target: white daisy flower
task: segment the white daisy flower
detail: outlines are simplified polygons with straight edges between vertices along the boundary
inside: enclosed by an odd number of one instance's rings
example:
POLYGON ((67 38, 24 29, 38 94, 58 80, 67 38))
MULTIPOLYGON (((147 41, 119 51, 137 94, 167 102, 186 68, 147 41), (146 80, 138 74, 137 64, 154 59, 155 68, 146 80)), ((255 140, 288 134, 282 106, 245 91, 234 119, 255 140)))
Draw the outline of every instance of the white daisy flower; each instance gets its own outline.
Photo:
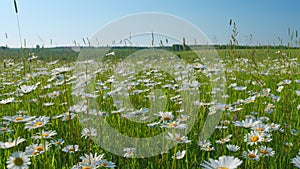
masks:
POLYGON ((265 132, 261 134, 261 142, 268 142, 272 141, 272 137, 271 139, 272 135, 273 134, 265 132))
POLYGON ((198 144, 201 148, 203 148, 211 146, 211 142, 209 140, 205 140, 203 141, 199 141, 198 144))
POLYGON ((240 149, 240 147, 236 145, 234 145, 228 144, 230 145, 226 145, 226 146, 229 151, 236 152, 240 149))
POLYGON ((291 159, 291 163, 293 163, 295 167, 300 168, 300 156, 297 156, 291 159))
POLYGON ((262 122, 252 119, 244 119, 246 120, 242 120, 240 123, 240 121, 236 121, 234 122, 235 126, 247 128, 250 128, 262 122))
POLYGON ((149 127, 155 127, 161 123, 161 121, 157 122, 149 123, 146 125, 149 127))
POLYGON ((8 159, 6 163, 7 163, 7 168, 10 169, 28 169, 30 164, 31 164, 29 156, 24 153, 19 151, 20 152, 15 152, 11 154, 11 155, 8 159))
POLYGON ((85 156, 80 156, 81 162, 82 163, 83 163, 97 167, 95 166, 98 166, 100 164, 102 159, 103 159, 104 155, 104 154, 99 155, 96 153, 94 154, 90 153, 90 155, 86 154, 83 155, 85 156))
POLYGON ((208 146, 206 147, 202 147, 201 150, 209 152, 210 151, 214 151, 215 150, 214 147, 208 146))
POLYGON ((97 136, 97 133, 95 128, 84 128, 82 132, 81 133, 81 137, 84 137, 86 139, 88 137, 93 137, 97 136))
POLYGON ((45 144, 33 144, 29 146, 28 145, 25 149, 25 153, 30 156, 36 156, 42 154, 46 151, 52 146, 46 141, 45 144))
POLYGON ((256 119, 256 117, 252 115, 247 114, 246 116, 245 114, 245 119, 251 119, 255 121, 256 119))
POLYGON ((0 101, 0 104, 7 104, 11 103, 15 101, 14 97, 10 97, 12 98, 8 98, 0 101))
POLYGON ((101 160, 101 161, 99 166, 107 168, 114 168, 115 167, 115 163, 107 161, 108 160, 101 160))
POLYGON ((245 103, 247 104, 255 102, 256 96, 252 96, 250 97, 249 97, 245 99, 245 103))
POLYGON ((0 142, 0 148, 2 149, 6 149, 14 147, 25 141, 25 139, 23 138, 18 137, 16 140, 12 140, 12 138, 10 138, 9 137, 8 142, 0 142))
POLYGON ((259 159, 258 150, 256 149, 254 150, 248 150, 248 153, 247 151, 243 151, 243 157, 246 159, 254 160, 259 161, 260 157, 259 159))
POLYGON ((216 143, 220 144, 224 144, 230 141, 230 138, 233 136, 231 135, 226 136, 228 137, 218 140, 216 140, 216 143))
POLYGON ((260 124, 257 124, 253 126, 252 127, 251 129, 258 132, 262 133, 263 132, 269 132, 270 131, 270 127, 269 126, 262 123, 258 123, 260 124))
POLYGON ((20 115, 16 115, 14 116, 4 116, 3 119, 6 120, 17 123, 22 122, 27 122, 35 118, 35 116, 27 116, 23 115, 25 116, 20 115))
POLYGON ((172 158, 180 159, 184 158, 185 154, 186 154, 186 150, 181 151, 183 152, 178 151, 175 155, 176 156, 172 156, 172 158))
POLYGON ((191 142, 191 140, 187 140, 189 139, 185 136, 182 136, 181 138, 180 134, 177 133, 173 134, 172 134, 168 132, 169 137, 168 135, 167 137, 166 135, 167 139, 174 141, 178 143, 187 143, 191 142))
POLYGON ((48 94, 49 99, 50 98, 55 98, 59 96, 60 94, 60 92, 59 91, 55 91, 48 94))
POLYGON ((51 140, 51 144, 57 146, 62 146, 60 145, 64 144, 64 140, 61 138, 60 138, 56 140, 51 140))
POLYGON ((262 139, 261 134, 261 133, 254 131, 252 131, 246 135, 245 136, 244 142, 248 142, 248 144, 252 146, 253 145, 255 144, 256 146, 259 141, 260 143, 262 139))
POLYGON ((219 122, 224 125, 229 125, 231 122, 228 120, 223 120, 219 122))
POLYGON ((56 68, 52 70, 53 74, 54 75, 59 74, 63 74, 68 72, 72 70, 74 68, 70 67, 62 67, 60 68, 56 68))
POLYGON ((51 102, 48 102, 43 104, 46 108, 47 107, 54 105, 55 104, 51 102))
POLYGON ((232 156, 222 156, 217 159, 219 160, 213 160, 215 159, 210 158, 209 163, 208 161, 204 161, 204 163, 200 165, 205 169, 235 169, 242 164, 242 161, 239 159, 232 156))
POLYGON ((88 107, 84 104, 79 104, 69 107, 69 111, 71 112, 78 113, 86 112, 88 107))
POLYGON ((61 114, 57 116, 51 117, 54 119, 61 118, 62 116, 62 121, 66 121, 71 120, 76 116, 76 114, 68 112, 61 114))
POLYGON ((282 86, 277 86, 279 87, 275 90, 278 92, 281 92, 284 87, 285 86, 280 85, 282 86))
POLYGON ((270 120, 271 119, 265 116, 263 116, 258 119, 262 122, 266 122, 270 120))
POLYGON ((274 152, 272 148, 269 148, 265 146, 261 146, 260 151, 260 156, 269 156, 273 157, 275 154, 275 150, 274 152))
POLYGON ((41 116, 37 118, 36 119, 25 124, 25 129, 29 129, 29 130, 38 128, 42 127, 48 123, 50 118, 51 117, 41 116))
POLYGON ((293 147, 293 143, 291 142, 286 142, 284 143, 286 147, 293 147))
POLYGON ((269 130, 275 131, 280 129, 280 124, 270 123, 272 124, 265 124, 271 129, 269 130))
POLYGON ((160 116, 162 121, 167 122, 171 122, 173 120, 174 116, 173 117, 172 112, 159 112, 158 116, 160 116))
POLYGON ((161 127, 171 128, 176 129, 185 129, 186 128, 186 124, 180 124, 180 121, 174 121, 172 122, 163 124, 161 127))
POLYGON ((21 85, 23 86, 19 86, 21 87, 16 90, 22 94, 27 94, 33 91, 37 88, 37 85, 29 85, 31 86, 21 85))
POLYGON ((134 153, 136 152, 136 148, 124 148, 123 152, 124 150, 126 153, 125 152, 124 157, 129 158, 129 157, 133 157, 134 153))
POLYGON ((233 88, 233 89, 238 91, 242 91, 247 89, 247 86, 236 86, 234 87, 233 88))
POLYGON ((77 145, 68 145, 61 150, 67 153, 73 153, 79 151, 79 146, 77 145))
POLYGON ((43 129, 41 133, 37 133, 37 135, 31 137, 34 139, 51 139, 52 137, 53 136, 57 134, 56 131, 51 131, 53 130, 49 131, 44 131, 43 129))
POLYGON ((227 127, 229 126, 218 125, 216 126, 215 127, 215 128, 220 130, 225 129, 229 128, 227 127))
POLYGON ((90 163, 79 162, 79 164, 78 165, 74 165, 71 169, 95 169, 99 168, 98 164, 88 164, 90 163))
POLYGON ((0 127, 0 134, 6 133, 10 133, 14 130, 12 130, 6 127, 0 127))

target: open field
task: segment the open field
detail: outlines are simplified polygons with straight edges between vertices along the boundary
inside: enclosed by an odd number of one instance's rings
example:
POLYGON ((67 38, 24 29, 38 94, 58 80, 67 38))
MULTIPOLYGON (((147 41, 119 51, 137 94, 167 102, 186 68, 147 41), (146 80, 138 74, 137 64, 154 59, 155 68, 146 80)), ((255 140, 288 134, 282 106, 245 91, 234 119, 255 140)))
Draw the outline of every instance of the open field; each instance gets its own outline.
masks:
MULTIPOLYGON (((222 64, 224 69, 218 70, 208 66, 202 65, 206 58, 198 58, 194 56, 198 51, 184 51, 176 52, 169 50, 186 64, 180 65, 167 64, 174 69, 174 76, 163 71, 149 68, 137 73, 126 71, 130 70, 126 64, 120 67, 115 65, 123 62, 126 57, 139 49, 110 49, 114 54, 103 57, 102 63, 92 69, 89 65, 95 62, 77 60, 78 53, 68 49, 24 49, 23 54, 23 61, 20 56, 21 50, 1 50, 0 59, 2 63, 0 67, 0 168, 9 168, 13 165, 22 165, 32 168, 130 168, 145 169, 172 168, 187 169, 198 168, 211 158, 218 159, 222 156, 233 156, 236 160, 228 160, 236 168, 259 169, 294 168, 294 164, 300 166, 300 49, 296 48, 250 48, 246 49, 216 49, 219 56, 217 64, 222 64), (138 155, 138 147, 122 147, 123 156, 118 156, 100 147, 98 142, 109 142, 113 145, 122 145, 121 141, 116 138, 112 140, 100 129, 96 127, 99 121, 105 121, 118 132, 131 137, 144 138, 155 136, 167 131, 171 135, 167 134, 163 143, 168 144, 178 143, 172 148, 153 157, 133 158, 138 155), (209 126, 213 134, 205 140, 201 140, 201 132, 205 125, 205 121, 208 117, 222 112, 220 121, 214 126, 209 126), (147 114, 151 106, 150 102, 151 98, 163 100, 154 102, 164 104, 163 109, 152 114, 147 114), (129 99, 134 109, 128 109, 126 104, 117 104, 114 99, 115 94, 129 99), (190 97, 189 92, 196 92, 198 97, 191 97, 190 103, 185 103, 183 97, 190 97), (137 123, 133 119, 149 119, 153 118, 151 122, 137 123), (221 93, 222 103, 214 100, 216 93, 221 93), (188 110, 182 108, 185 104, 189 104, 194 107, 188 110), (162 91, 159 99, 153 92, 157 90, 162 91), (185 133, 186 137, 173 135, 175 133, 185 133), (194 77, 187 76, 182 72, 190 72, 194 77), (13 152, 22 152, 19 158, 13 152), (187 112, 196 108, 196 112, 187 112), (195 116, 193 123, 188 123, 195 116), (93 107, 90 100, 93 100, 93 107)), ((210 167, 230 168, 227 164, 216 163, 210 167)), ((155 145, 148 145, 150 150, 155 145)))

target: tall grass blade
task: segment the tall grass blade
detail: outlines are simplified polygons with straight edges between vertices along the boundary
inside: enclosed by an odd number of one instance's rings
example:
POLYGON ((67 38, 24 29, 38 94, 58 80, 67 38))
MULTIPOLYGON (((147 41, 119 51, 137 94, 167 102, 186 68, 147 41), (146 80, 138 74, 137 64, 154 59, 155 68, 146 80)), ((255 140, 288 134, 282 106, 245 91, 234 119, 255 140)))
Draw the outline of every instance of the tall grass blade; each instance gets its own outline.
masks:
POLYGON ((15 12, 18 13, 17 3, 16 0, 14 0, 14 2, 15 12))

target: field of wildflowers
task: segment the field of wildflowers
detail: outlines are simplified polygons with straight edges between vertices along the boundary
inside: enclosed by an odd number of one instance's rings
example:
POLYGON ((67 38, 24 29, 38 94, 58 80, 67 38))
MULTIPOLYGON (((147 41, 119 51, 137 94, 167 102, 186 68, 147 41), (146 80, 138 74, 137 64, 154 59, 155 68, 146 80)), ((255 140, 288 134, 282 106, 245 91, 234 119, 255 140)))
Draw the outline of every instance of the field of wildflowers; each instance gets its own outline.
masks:
MULTIPOLYGON (((251 49, 235 50, 234 54, 229 50, 218 50, 225 73, 220 78, 227 79, 223 85, 226 90, 221 97, 227 101, 223 103, 216 103, 211 96, 219 89, 211 87, 215 79, 209 78, 215 70, 205 67, 200 60, 189 59, 191 55, 190 51, 174 52, 186 61, 187 65, 174 65, 178 76, 171 77, 157 69, 146 69, 138 75, 120 71, 129 77, 123 81, 119 81, 113 72, 115 68, 113 65, 121 61, 122 48, 107 55, 104 64, 93 72, 89 72, 83 76, 75 68, 80 64, 93 64, 92 60, 83 62, 63 61, 59 60, 47 61, 41 60, 32 52, 26 59, 26 70, 25 75, 22 61, 6 58, 2 60, 0 83, 0 105, 1 109, 0 132, 0 168, 156 168, 275 168, 300 168, 300 120, 299 116, 300 108, 300 82, 299 49, 251 49), (152 157, 144 157, 135 158, 139 147, 123 147, 123 156, 118 156, 104 149, 96 143, 109 139, 92 124, 98 122, 99 118, 106 121, 113 128, 120 133, 134 137, 142 138, 154 136, 164 131, 171 131, 164 137, 167 141, 176 143, 175 147, 160 154, 152 157), (191 89, 199 91, 199 98, 195 100, 190 100, 193 106, 198 107, 197 118, 191 127, 186 124, 192 117, 181 107, 182 103, 180 92, 191 89), (223 112, 219 124, 210 128, 213 132, 212 136, 204 140, 199 139, 201 130, 208 115, 220 110, 223 112), (130 119, 149 119, 149 99, 165 100, 165 109, 154 113, 152 122, 136 123, 130 119), (125 94, 134 105, 134 109, 127 109, 113 100, 115 94, 125 94), (88 92, 77 86, 88 83, 93 83, 94 92, 88 92), (186 71, 192 72, 196 80, 192 81, 183 81, 186 71), (88 106, 90 98, 96 99, 98 109, 88 106), (161 89, 163 93, 160 98, 155 98, 154 89, 161 89), (92 117, 94 121, 85 125, 86 116, 92 117), (180 133, 190 127, 190 131, 185 136, 180 133), (91 73, 95 75, 94 79, 90 78, 91 73), (175 83, 181 80, 183 85, 175 83), (122 89, 126 89, 127 94, 123 93, 122 89)), ((123 144, 117 140, 111 140, 112 144, 123 144)))

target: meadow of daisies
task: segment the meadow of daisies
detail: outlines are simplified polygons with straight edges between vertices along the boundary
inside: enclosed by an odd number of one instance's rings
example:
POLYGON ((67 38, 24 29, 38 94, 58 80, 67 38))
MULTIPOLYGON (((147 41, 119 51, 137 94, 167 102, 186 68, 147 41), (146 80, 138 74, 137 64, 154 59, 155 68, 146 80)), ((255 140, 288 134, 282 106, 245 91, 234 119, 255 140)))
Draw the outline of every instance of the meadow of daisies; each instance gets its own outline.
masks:
MULTIPOLYGON (((12 59, 8 57, 2 57, 0 84, 0 168, 103 168, 167 168, 202 168, 217 169, 250 168, 254 169, 263 168, 300 168, 300 56, 300 49, 253 49, 217 50, 220 56, 219 63, 224 65, 224 72, 219 78, 224 79, 224 84, 219 84, 226 89, 222 96, 224 103, 215 102, 212 96, 219 88, 214 88, 212 84, 217 82, 210 76, 217 70, 211 70, 202 63, 200 59, 190 59, 191 51, 174 52, 185 61, 187 65, 175 65, 176 77, 169 77, 165 73, 155 69, 146 69, 141 74, 127 73, 128 78, 122 81, 115 78, 113 65, 123 61, 120 57, 125 55, 120 49, 106 54, 104 63, 91 72, 78 72, 77 66, 81 64, 86 65, 93 63, 93 60, 84 61, 50 60, 41 59, 36 53, 25 52, 23 59, 12 59), (134 158, 139 147, 124 147, 122 156, 116 155, 102 148, 92 138, 108 139, 93 125, 84 125, 86 116, 92 117, 96 123, 98 118, 103 119, 119 132, 133 137, 144 138, 157 135, 167 130, 173 130, 164 137, 168 141, 177 143, 175 147, 152 157, 134 158), (154 121, 136 124, 132 119, 136 118, 148 119, 146 114, 149 110, 148 99, 157 96, 151 91, 158 88, 166 93, 157 99, 165 100, 166 104, 165 109, 154 113, 154 121), (191 89, 199 91, 199 98, 189 101, 197 108, 197 118, 191 127, 186 123, 192 118, 181 106, 183 102, 180 92, 191 89), (213 134, 204 140, 198 139, 206 118, 217 111, 222 111, 221 119, 215 126, 211 126, 213 134), (128 96, 135 106, 135 110, 117 105, 113 100, 113 95, 125 88, 128 96), (193 72, 195 81, 184 81, 185 72, 193 72), (95 100, 98 108, 90 107, 86 98, 91 98, 95 100), (92 83, 93 90, 88 92, 79 86, 92 83), (179 134, 188 128, 192 129, 185 135, 179 134), (183 85, 179 85, 175 82, 181 80, 183 85), (94 75, 93 80, 89 75, 94 75), (112 88, 116 84, 118 88, 112 88)), ((110 141, 114 144, 118 143, 116 139, 110 141)))

